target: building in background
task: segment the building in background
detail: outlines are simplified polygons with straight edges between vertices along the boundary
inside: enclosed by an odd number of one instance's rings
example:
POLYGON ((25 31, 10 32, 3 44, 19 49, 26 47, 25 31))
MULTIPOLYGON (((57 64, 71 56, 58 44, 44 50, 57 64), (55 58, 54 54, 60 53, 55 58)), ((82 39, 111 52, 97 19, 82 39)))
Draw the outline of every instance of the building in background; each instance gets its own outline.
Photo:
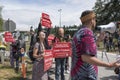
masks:
POLYGON ((2 26, 3 30, 4 31, 10 31, 11 32, 15 31, 16 27, 16 23, 12 20, 8 19, 9 20, 4 20, 3 23, 3 28, 2 26))

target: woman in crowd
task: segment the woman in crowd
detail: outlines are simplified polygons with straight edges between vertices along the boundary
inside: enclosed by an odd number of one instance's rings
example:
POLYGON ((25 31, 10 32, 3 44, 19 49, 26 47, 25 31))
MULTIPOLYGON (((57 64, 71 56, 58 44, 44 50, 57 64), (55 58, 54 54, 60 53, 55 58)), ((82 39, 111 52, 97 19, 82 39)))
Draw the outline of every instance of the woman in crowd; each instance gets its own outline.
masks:
POLYGON ((40 31, 38 35, 38 39, 34 47, 33 55, 35 59, 34 63, 33 64, 33 69, 32 73, 33 71, 32 76, 32 80, 48 80, 48 77, 47 72, 44 72, 44 57, 45 43, 44 45, 45 39, 45 33, 42 31, 40 31))

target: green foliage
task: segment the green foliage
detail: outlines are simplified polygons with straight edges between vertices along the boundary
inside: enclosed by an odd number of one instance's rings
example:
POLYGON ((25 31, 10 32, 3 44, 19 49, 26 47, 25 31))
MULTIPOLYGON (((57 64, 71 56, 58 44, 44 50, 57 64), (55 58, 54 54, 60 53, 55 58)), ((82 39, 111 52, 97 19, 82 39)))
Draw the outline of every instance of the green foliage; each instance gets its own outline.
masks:
MULTIPOLYGON (((64 25, 63 27, 65 31, 65 34, 71 34, 69 35, 73 36, 75 32, 79 29, 80 26, 74 25, 70 26, 66 26, 64 25)), ((57 37, 58 33, 57 35, 58 31, 57 31, 59 27, 57 26, 55 26, 55 27, 51 29, 51 34, 55 34, 57 37)))
POLYGON ((120 0, 97 0, 94 7, 93 8, 94 12, 95 11, 97 18, 97 25, 107 24, 111 22, 118 21, 120 21, 120 0))
POLYGON ((2 14, 1 16, 2 8, 4 7, 0 6, 0 31, 3 31, 2 25, 3 27, 3 23, 2 14))
POLYGON ((3 31, 2 24, 3 26, 3 20, 4 19, 0 18, 0 31, 3 31))

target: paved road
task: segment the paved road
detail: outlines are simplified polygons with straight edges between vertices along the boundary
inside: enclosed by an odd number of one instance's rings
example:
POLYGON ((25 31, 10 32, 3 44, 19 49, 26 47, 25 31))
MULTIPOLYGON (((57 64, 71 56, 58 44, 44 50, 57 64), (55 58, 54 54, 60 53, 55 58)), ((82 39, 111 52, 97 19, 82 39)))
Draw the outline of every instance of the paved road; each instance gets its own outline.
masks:
MULTIPOLYGON (((98 72, 99 70, 98 75, 98 80, 118 80, 117 77, 118 77, 114 72, 114 68, 108 68, 102 67, 98 67, 98 72)), ((107 54, 109 61, 110 62, 111 62, 116 60, 116 56, 118 55, 111 53, 107 53, 107 54)), ((104 52, 103 55, 103 59, 102 56, 102 52, 98 52, 98 57, 100 60, 104 60, 102 61, 108 62, 107 58, 106 57, 104 52)), ((69 74, 67 74, 65 73, 66 80, 70 79, 69 78, 69 74)), ((55 75, 53 74, 51 74, 51 76, 53 79, 55 75)), ((53 64, 52 70, 54 70, 54 66, 53 64)))
MULTIPOLYGON (((118 77, 114 72, 114 68, 111 68, 99 67, 98 80, 119 80, 117 79, 118 77)), ((107 52, 108 59, 109 57, 109 62, 115 61, 117 56, 116 54, 108 53, 107 52)), ((107 58, 106 57, 104 53, 103 59, 101 58, 102 54, 103 53, 99 52, 98 57, 100 59, 107 62, 107 58)))

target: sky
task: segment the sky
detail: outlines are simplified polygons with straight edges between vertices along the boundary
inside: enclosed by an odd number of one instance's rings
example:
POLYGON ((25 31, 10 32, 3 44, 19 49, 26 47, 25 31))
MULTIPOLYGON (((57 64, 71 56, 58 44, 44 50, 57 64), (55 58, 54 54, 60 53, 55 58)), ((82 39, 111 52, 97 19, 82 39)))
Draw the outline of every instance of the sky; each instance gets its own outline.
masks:
POLYGON ((0 0, 0 6, 3 6, 2 15, 2 17, 4 20, 8 20, 8 17, 11 21, 12 19, 16 24, 17 29, 24 30, 29 30, 31 25, 32 26, 34 27, 32 28, 37 28, 40 20, 41 14, 42 12, 46 13, 50 15, 50 18, 52 22, 52 26, 58 26, 60 25, 59 21, 60 23, 60 12, 57 10, 62 9, 61 14, 61 23, 62 27, 64 25, 68 26, 71 25, 78 25, 82 23, 80 22, 79 18, 81 14, 84 10, 92 10, 93 6, 94 7, 96 0, 0 0))

